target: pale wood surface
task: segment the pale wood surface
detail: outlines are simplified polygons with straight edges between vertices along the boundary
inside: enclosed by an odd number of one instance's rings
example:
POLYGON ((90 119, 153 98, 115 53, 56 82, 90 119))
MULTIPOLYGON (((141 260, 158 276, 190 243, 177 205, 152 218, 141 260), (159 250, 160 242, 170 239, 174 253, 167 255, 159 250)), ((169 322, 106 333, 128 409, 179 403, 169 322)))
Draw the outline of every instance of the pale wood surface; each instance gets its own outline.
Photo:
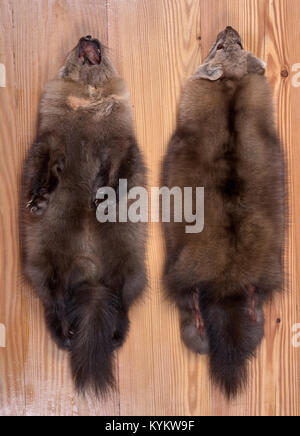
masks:
POLYGON ((292 66, 300 61, 300 0, 0 0, 0 62, 6 66, 6 87, 0 89, 0 323, 6 324, 7 348, 0 348, 0 415, 300 415, 300 348, 292 348, 292 326, 300 320, 299 306, 300 296, 299 267, 297 263, 300 247, 300 153, 298 149, 300 138, 300 88, 292 87, 292 66), (207 358, 194 356, 180 342, 177 313, 163 298, 161 282, 164 248, 160 224, 150 224, 148 248, 149 289, 144 301, 131 311, 132 326, 128 340, 116 360, 117 390, 108 400, 100 401, 90 397, 80 398, 74 393, 68 363, 68 356, 57 350, 45 329, 41 305, 22 277, 19 258, 18 227, 19 180, 23 158, 34 136, 40 95, 45 82, 55 74, 67 53, 82 35, 91 34, 100 38, 111 50, 111 57, 128 83, 134 106, 137 134, 149 168, 149 184, 158 187, 161 161, 170 135, 175 124, 177 105, 183 85, 207 52, 218 31, 229 24, 238 29, 243 37, 245 47, 267 61, 269 78, 274 90, 278 126, 287 154, 289 170, 290 208, 290 227, 286 261, 286 293, 277 297, 273 304, 266 308, 266 337, 255 361, 251 362, 249 386, 245 393, 229 404, 208 380, 207 358), (280 75, 284 68, 290 73, 287 79, 280 75))

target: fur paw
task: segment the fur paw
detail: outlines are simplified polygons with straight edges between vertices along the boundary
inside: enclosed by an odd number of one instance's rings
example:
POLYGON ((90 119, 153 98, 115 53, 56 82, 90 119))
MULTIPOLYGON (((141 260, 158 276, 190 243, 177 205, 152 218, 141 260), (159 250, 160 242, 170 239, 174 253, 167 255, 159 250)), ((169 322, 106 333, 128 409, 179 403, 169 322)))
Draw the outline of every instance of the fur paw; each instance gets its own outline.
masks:
POLYGON ((98 199, 94 199, 93 201, 93 205, 96 210, 101 203, 102 202, 105 200, 98 199))
POLYGON ((181 322, 181 336, 183 341, 186 346, 194 352, 199 354, 204 355, 209 353, 209 345, 207 336, 205 330, 203 332, 200 336, 199 331, 193 322, 181 322))
POLYGON ((194 352, 202 355, 209 353, 209 344, 208 339, 203 321, 200 312, 195 314, 194 310, 181 310, 180 314, 181 320, 181 337, 186 346, 194 352), (199 328, 199 316, 201 319, 201 328, 199 328))
MULTIPOLYGON (((98 207, 98 206, 105 201, 107 200, 105 199, 97 199, 97 198, 93 200, 92 202, 92 206, 96 211, 98 207)), ((106 206, 105 213, 108 213, 108 209, 106 206)))
POLYGON ((32 196, 32 197, 28 203, 27 202, 26 208, 29 209, 30 213, 33 215, 39 216, 43 215, 48 206, 50 197, 48 193, 43 191, 44 190, 40 190, 38 194, 32 196))
POLYGON ((116 328, 114 331, 112 339, 113 344, 113 348, 116 349, 120 348, 123 344, 126 338, 129 327, 129 322, 127 314, 123 313, 120 313, 117 322, 116 328))
POLYGON ((65 336, 64 334, 56 332, 56 335, 52 334, 52 337, 55 342, 60 349, 70 352, 72 349, 72 338, 69 336, 65 336))

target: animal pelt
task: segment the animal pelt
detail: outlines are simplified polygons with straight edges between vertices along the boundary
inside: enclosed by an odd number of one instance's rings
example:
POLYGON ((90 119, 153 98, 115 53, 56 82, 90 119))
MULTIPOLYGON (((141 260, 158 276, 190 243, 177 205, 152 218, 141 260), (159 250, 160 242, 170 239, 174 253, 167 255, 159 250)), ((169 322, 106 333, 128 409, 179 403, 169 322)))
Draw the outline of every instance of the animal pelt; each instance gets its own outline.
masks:
POLYGON ((145 224, 98 222, 96 218, 97 191, 102 186, 114 188, 118 195, 119 179, 128 179, 128 189, 134 186, 145 186, 145 167, 136 140, 133 124, 132 109, 126 84, 117 73, 110 60, 106 49, 99 41, 88 36, 80 39, 78 45, 72 50, 58 76, 46 85, 41 101, 37 136, 25 162, 22 187, 21 233, 24 271, 43 302, 47 324, 56 343, 61 347, 70 351, 72 368, 77 388, 81 391, 91 388, 97 393, 104 394, 114 384, 113 367, 114 351, 123 344, 129 327, 128 311, 133 302, 141 295, 146 283, 144 258, 146 233, 145 224))
POLYGON ((185 234, 186 222, 165 224, 167 259, 165 269, 165 281, 168 295, 177 305, 180 311, 182 339, 189 348, 198 353, 209 353, 211 376, 224 389, 228 396, 234 395, 245 385, 247 377, 247 360, 253 356, 264 335, 263 303, 277 290, 283 288, 283 255, 286 221, 286 188, 284 156, 274 123, 272 96, 267 80, 264 76, 264 63, 243 49, 240 35, 228 26, 218 37, 207 58, 187 83, 181 99, 176 130, 170 142, 163 166, 163 185, 170 187, 205 187, 204 209, 205 223, 204 232, 196 234, 185 234))

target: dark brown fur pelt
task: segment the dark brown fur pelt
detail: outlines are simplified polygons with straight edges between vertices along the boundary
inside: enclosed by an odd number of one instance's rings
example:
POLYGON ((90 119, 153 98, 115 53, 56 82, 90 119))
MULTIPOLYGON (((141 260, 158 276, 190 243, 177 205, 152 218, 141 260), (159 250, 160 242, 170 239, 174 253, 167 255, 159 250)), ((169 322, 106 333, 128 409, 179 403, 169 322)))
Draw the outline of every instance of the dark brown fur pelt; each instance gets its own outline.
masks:
POLYGON ((205 225, 203 233, 193 234, 185 233, 186 222, 165 224, 167 255, 165 278, 168 295, 177 305, 180 311, 182 339, 194 352, 209 353, 212 378, 224 389, 228 396, 234 395, 245 385, 247 378, 247 360, 253 356, 264 335, 263 303, 277 290, 283 289, 283 255, 286 221, 286 188, 284 155, 275 129, 271 91, 264 74, 264 63, 243 49, 240 37, 234 29, 229 27, 220 33, 208 57, 189 81, 183 93, 180 106, 177 127, 169 145, 163 168, 163 185, 170 187, 205 187, 205 225))
POLYGON ((81 39, 67 59, 57 78, 47 84, 41 100, 38 133, 25 162, 22 189, 21 231, 24 271, 43 302, 47 324, 55 341, 61 347, 70 351, 72 368, 77 388, 81 391, 91 388, 97 393, 104 393, 114 384, 113 367, 114 351, 124 342, 129 325, 128 311, 133 302, 141 295, 146 283, 144 258, 146 233, 145 224, 117 223, 99 223, 96 218, 96 191, 103 186, 118 189, 119 179, 128 179, 128 189, 134 186, 146 186, 145 166, 135 138, 131 106, 127 86, 114 69, 106 50, 99 41, 89 36, 81 39))

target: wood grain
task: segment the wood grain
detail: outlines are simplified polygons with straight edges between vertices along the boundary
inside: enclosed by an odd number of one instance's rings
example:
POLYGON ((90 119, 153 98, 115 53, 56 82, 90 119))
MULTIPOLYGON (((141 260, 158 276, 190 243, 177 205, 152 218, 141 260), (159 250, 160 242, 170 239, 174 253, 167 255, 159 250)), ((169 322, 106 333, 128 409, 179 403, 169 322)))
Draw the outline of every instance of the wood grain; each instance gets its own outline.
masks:
MULTIPOLYGON (((278 128, 285 147, 287 157, 289 178, 289 202, 290 212, 289 241, 286 254, 286 269, 287 273, 286 292, 269 311, 274 320, 278 314, 283 321, 274 338, 274 342, 267 359, 273 362, 273 373, 275 378, 274 399, 274 415, 299 415, 299 350, 290 346, 291 336, 291 327, 299 321, 299 307, 300 297, 298 281, 299 267, 297 261, 297 255, 299 248, 299 196, 300 180, 298 168, 299 160, 298 147, 300 130, 299 125, 299 111, 298 104, 300 95, 298 90, 292 86, 292 65, 300 61, 300 47, 296 42, 299 38, 300 33, 298 24, 300 16, 300 9, 297 0, 291 1, 287 0, 281 1, 268 2, 267 8, 268 12, 266 23, 266 52, 267 60, 272 66, 269 72, 269 77, 273 87, 277 109, 277 116, 278 128), (280 73, 286 69, 289 73, 289 78, 282 77, 280 73)), ((272 334, 272 324, 271 329, 267 334, 272 334)))
POLYGON ((81 3, 75 0, 1 1, 0 21, 5 39, 1 52, 0 62, 6 63, 8 87, 1 90, 1 210, 1 246, 2 250, 1 263, 1 321, 6 324, 8 336, 6 349, 0 349, 1 357, 1 389, 5 391, 0 395, 1 414, 52 415, 89 415, 114 414, 118 409, 118 391, 107 402, 97 401, 93 398, 82 399, 76 396, 70 374, 68 355, 58 350, 51 340, 45 327, 41 305, 31 289, 20 278, 17 215, 18 209, 19 183, 22 161, 28 148, 34 137, 40 96, 45 83, 56 74, 62 64, 67 53, 74 47, 80 36, 88 34, 97 35, 107 44, 107 10, 105 1, 89 0, 81 3), (7 15, 2 15, 2 8, 7 11, 7 15))
POLYGON ((0 88, 0 200, 0 244, 1 248, 0 267, 0 322, 6 326, 6 340, 7 348, 0 348, 0 406, 1 414, 12 414, 25 415, 24 359, 22 332, 23 327, 22 318, 22 306, 18 240, 18 205, 19 187, 18 172, 22 159, 22 152, 17 145, 16 116, 16 73, 13 54, 14 48, 12 37, 13 21, 13 11, 9 3, 1 0, 0 5, 1 16, 0 25, 0 62, 6 66, 6 88, 0 88))
POLYGON ((299 32, 300 0, 38 0, 0 0, 0 62, 6 66, 7 86, 0 90, 0 323, 6 324, 7 346, 0 349, 0 415, 204 415, 300 415, 300 349, 292 347, 292 326, 299 321, 300 285, 298 278, 300 271, 297 261, 300 254, 300 177, 299 168, 300 112, 298 105, 300 89, 292 86, 292 66, 300 61, 299 32), (132 326, 128 340, 120 352, 116 362, 117 390, 108 400, 99 402, 92 397, 78 398, 74 392, 66 354, 57 350, 46 331, 40 303, 22 277, 19 258, 18 225, 18 203, 20 176, 23 158, 35 134, 39 98, 45 82, 56 74, 66 54, 83 34, 94 34, 109 46, 114 63, 128 82, 134 108, 137 136, 149 168, 149 186, 159 186, 161 161, 176 120, 177 106, 182 88, 188 78, 207 53, 218 32, 228 24, 240 30, 245 47, 267 61, 268 76, 274 91, 278 128, 286 150, 289 172, 290 229, 286 253, 286 291, 266 308, 266 337, 256 359, 250 365, 250 379, 247 391, 229 403, 210 383, 206 358, 193 355, 181 344, 177 312, 164 300, 161 279, 164 256, 163 238, 159 224, 150 224, 147 256, 149 279, 149 289, 144 301, 133 308, 130 315, 132 326), (283 69, 289 72, 287 79, 280 74, 283 69))

